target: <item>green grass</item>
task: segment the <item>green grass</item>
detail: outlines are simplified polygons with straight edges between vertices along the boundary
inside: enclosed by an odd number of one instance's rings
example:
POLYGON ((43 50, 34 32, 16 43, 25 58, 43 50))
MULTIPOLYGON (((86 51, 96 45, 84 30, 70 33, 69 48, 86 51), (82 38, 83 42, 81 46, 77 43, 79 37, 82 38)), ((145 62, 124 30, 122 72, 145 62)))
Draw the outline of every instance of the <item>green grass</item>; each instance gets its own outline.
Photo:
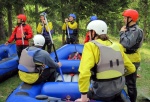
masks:
POLYGON ((138 93, 138 97, 140 101, 138 102, 143 102, 145 101, 141 101, 141 99, 146 98, 148 98, 150 101, 150 84, 149 86, 150 82, 150 70, 149 72, 150 66, 150 62, 149 64, 150 60, 150 46, 148 44, 144 43, 141 50, 141 56, 142 58, 140 70, 138 70, 138 72, 141 76, 142 77, 137 79, 138 93))
MULTIPOLYGON (((142 75, 141 76, 141 78, 138 78, 137 81, 138 94, 138 98, 137 102, 147 102, 149 101, 144 101, 145 98, 150 98, 150 73, 149 68, 150 70, 150 63, 149 65, 150 59, 150 46, 148 44, 144 43, 141 49, 141 58, 142 56, 141 67, 139 71, 138 69, 138 74, 142 75)), ((12 77, 5 81, 1 83, 0 84, 0 102, 5 102, 5 101, 7 97, 21 82, 21 81, 18 76, 19 75, 16 75, 12 77)), ((62 46, 61 40, 61 36, 63 35, 54 35, 53 38, 54 44, 56 49, 57 49, 61 46, 62 46)), ((119 38, 118 37, 114 37, 110 36, 110 37, 112 40, 113 41, 118 41, 119 38)), ((82 43, 83 43, 84 39, 84 36, 81 36, 79 42, 82 43)))
POLYGON ((12 77, 0 84, 0 102, 5 102, 6 99, 9 94, 21 83, 21 80, 20 80, 18 75, 16 75, 12 77))

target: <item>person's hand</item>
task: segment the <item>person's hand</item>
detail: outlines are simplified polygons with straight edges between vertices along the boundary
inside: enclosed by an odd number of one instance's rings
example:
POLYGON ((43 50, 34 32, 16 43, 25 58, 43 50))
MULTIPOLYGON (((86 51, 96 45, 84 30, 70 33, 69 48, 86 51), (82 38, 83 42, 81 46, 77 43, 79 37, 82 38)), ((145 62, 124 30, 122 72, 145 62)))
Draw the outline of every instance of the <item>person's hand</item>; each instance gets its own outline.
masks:
POLYGON ((89 98, 87 98, 87 94, 83 95, 80 96, 82 97, 76 100, 74 101, 77 102, 88 102, 89 100, 89 98))
POLYGON ((68 18, 65 18, 65 19, 66 24, 69 20, 68 18))
POLYGON ((127 31, 126 26, 123 26, 120 31, 126 31, 126 29, 127 31))
POLYGON ((46 20, 42 20, 42 24, 46 24, 46 20))
POLYGON ((9 43, 10 42, 6 42, 5 45, 7 46, 9 43))
POLYGON ((61 62, 56 63, 58 64, 59 68, 62 66, 61 62))

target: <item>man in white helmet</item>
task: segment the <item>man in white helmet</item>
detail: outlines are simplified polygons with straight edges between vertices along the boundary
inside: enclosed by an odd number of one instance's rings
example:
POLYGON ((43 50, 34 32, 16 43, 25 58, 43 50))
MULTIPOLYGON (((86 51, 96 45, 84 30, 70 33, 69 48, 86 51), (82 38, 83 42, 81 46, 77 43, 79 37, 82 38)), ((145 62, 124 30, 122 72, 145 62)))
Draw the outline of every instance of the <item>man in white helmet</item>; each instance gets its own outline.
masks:
POLYGON ((33 39, 34 45, 35 46, 28 47, 22 51, 21 56, 19 62, 19 67, 18 65, 19 72, 19 76, 22 81, 28 84, 37 84, 42 82, 51 81, 55 81, 56 73, 56 68, 62 67, 60 62, 57 63, 53 61, 50 57, 49 53, 46 51, 41 49, 43 46, 45 42, 45 38, 42 35, 38 34, 40 35, 35 35, 33 39), (49 67, 46 67, 47 66, 49 67))
POLYGON ((123 50, 123 47, 118 43, 112 43, 109 39, 107 35, 107 25, 104 21, 100 20, 94 20, 88 24, 87 28, 94 36, 92 41, 85 43, 83 51, 82 57, 79 68, 79 73, 80 71, 78 83, 79 87, 79 91, 81 92, 81 98, 76 100, 78 102, 85 102, 89 100, 89 99, 107 101, 120 102, 124 102, 121 96, 121 92, 124 87, 125 83, 125 80, 124 75, 128 75, 134 72, 135 72, 135 68, 131 61, 130 61, 126 55, 123 50), (94 81, 89 91, 90 82, 91 78, 94 81))

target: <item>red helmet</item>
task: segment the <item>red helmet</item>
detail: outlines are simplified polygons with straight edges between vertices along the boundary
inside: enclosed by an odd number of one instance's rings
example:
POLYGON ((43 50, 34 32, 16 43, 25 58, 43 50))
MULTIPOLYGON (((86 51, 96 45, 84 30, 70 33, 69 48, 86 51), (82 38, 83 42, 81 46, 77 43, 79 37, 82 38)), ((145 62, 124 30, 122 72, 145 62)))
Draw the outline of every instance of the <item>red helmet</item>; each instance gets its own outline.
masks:
POLYGON ((16 17, 19 19, 21 19, 25 22, 27 18, 26 17, 24 14, 20 14, 16 17))
POLYGON ((124 11, 122 15, 126 17, 130 17, 135 23, 138 19, 139 15, 137 11, 132 9, 128 9, 124 11))

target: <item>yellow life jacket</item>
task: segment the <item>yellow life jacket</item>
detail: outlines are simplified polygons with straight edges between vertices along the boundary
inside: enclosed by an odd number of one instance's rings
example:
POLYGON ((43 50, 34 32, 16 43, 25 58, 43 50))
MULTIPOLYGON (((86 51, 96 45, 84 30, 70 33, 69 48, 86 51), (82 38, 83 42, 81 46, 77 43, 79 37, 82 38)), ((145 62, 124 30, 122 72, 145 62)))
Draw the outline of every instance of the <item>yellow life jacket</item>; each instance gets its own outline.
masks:
POLYGON ((107 79, 116 78, 124 75, 125 67, 124 69, 124 64, 121 52, 120 53, 120 49, 118 45, 114 43, 110 46, 106 46, 101 44, 94 40, 92 41, 97 47, 98 45, 98 47, 100 51, 100 59, 97 65, 96 72, 96 78, 99 79, 107 79))
POLYGON ((23 50, 21 55, 18 67, 19 71, 18 74, 19 72, 19 76, 22 81, 27 83, 30 84, 31 84, 37 81, 39 77, 39 72, 36 68, 36 65, 33 60, 33 57, 36 52, 42 50, 38 48, 34 50, 30 51, 29 52, 27 47, 26 49, 23 50))

